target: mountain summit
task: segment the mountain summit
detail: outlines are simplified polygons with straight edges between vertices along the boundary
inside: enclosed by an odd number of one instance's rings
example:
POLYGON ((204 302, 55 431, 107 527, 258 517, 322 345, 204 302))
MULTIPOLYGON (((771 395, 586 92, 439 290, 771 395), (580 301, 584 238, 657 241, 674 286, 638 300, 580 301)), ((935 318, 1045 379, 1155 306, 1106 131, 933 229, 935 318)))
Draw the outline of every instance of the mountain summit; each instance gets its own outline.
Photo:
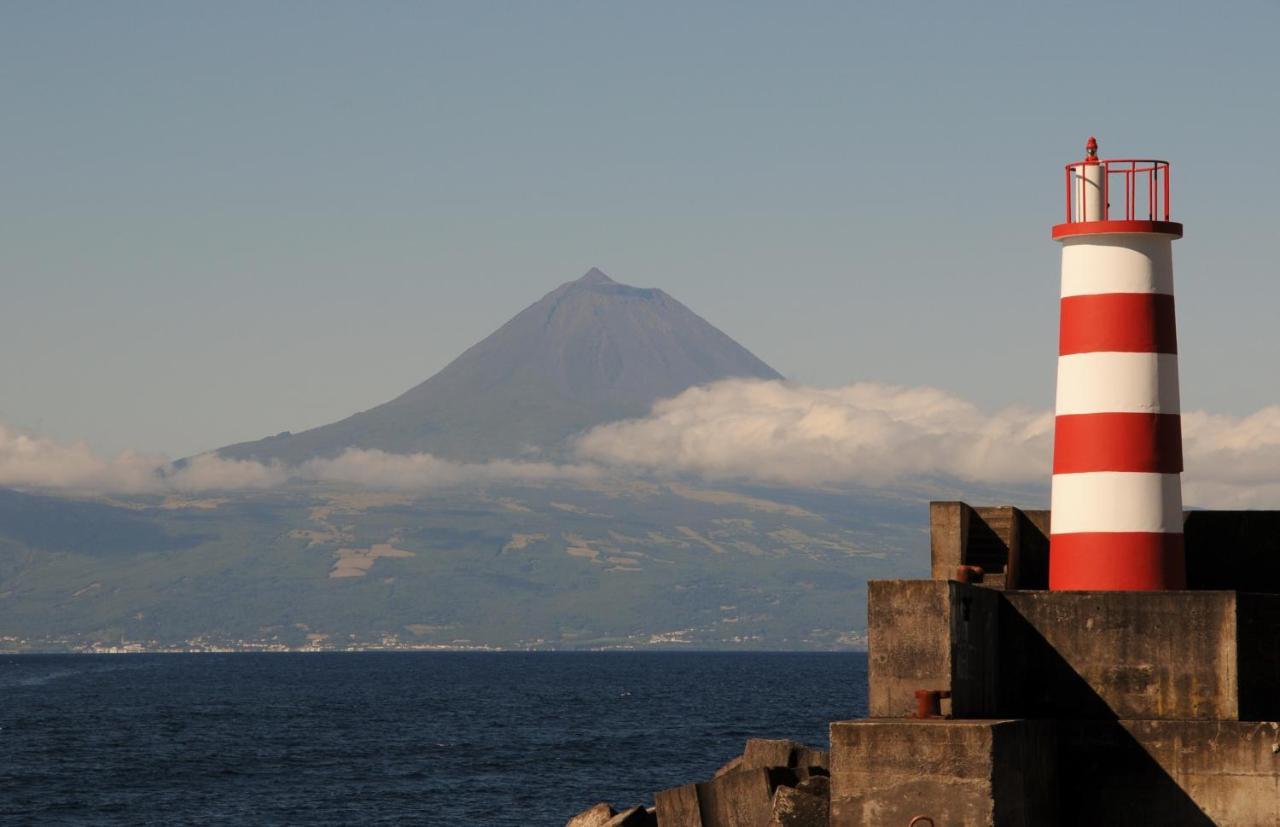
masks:
POLYGON ((219 449, 218 454, 231 458, 300 462, 317 456, 333 456, 352 446, 396 453, 428 452, 449 459, 474 461, 556 450, 571 436, 596 424, 644 415, 656 400, 680 393, 689 387, 731 377, 781 378, 779 374, 740 345, 661 290, 636 288, 616 282, 594 267, 577 280, 561 285, 453 361, 438 373, 393 400, 340 421, 296 434, 288 433, 219 449))

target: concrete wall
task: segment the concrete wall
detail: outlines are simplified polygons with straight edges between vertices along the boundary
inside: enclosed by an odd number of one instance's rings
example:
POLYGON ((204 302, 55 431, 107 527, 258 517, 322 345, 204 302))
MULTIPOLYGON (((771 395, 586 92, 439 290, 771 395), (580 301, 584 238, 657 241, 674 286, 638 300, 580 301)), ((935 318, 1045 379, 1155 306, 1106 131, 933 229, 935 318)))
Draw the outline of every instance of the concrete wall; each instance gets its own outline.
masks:
POLYGON ((1061 823, 1090 825, 1140 823, 1150 825, 1280 825, 1280 724, 1222 721, 1063 721, 1058 724, 1058 763, 1061 787, 1061 823))
POLYGON ((935 579, 951 579, 960 565, 978 565, 986 572, 985 585, 1001 588, 1046 588, 1048 580, 1048 551, 1049 511, 1025 511, 1009 506, 974 507, 959 501, 930 502, 931 544, 931 577, 935 579))
POLYGON ((924 581, 871 581, 868 591, 869 667, 869 714, 873 717, 904 717, 914 713, 916 689, 938 689, 953 692, 949 712, 958 717, 1235 720, 1280 719, 1280 648, 1275 645, 1280 625, 1280 595, 1241 595, 1234 592, 1082 592, 1000 591, 952 581, 924 581))
POLYGON ((1057 755, 1050 726, 1042 722, 1022 721, 868 719, 831 723, 831 827, 861 827, 865 825, 907 825, 914 816, 927 815, 938 825, 1051 825, 1057 806, 1053 764, 1057 755))
POLYGON ((1239 696, 1238 711, 1240 720, 1280 720, 1280 644, 1280 596, 1271 594, 1236 594, 1236 667, 1239 696))
MULTIPOLYGON (((950 579, 959 565, 982 565, 993 575, 987 584, 1014 589, 1046 589, 1048 581, 1048 561, 1049 511, 1020 510, 1009 506, 974 506, 958 501, 930 502, 932 579, 950 579)), ((1184 511, 1184 530, 1188 590, 1226 590, 1280 594, 1280 511, 1184 511)))
POLYGON ((998 701, 997 624, 999 594, 992 590, 951 581, 930 580, 922 581, 869 581, 868 588, 869 669, 869 710, 872 717, 903 717, 915 711, 915 689, 936 689, 953 693, 949 708, 957 716, 978 717, 991 715, 998 701))
POLYGON ((1235 592, 1004 592, 1006 610, 1000 616, 1002 714, 1018 717, 1059 717, 1185 719, 1231 719, 1239 717, 1235 592))
POLYGON ((1118 824, 1260 827, 1280 824, 1280 724, 1222 721, 1077 721, 975 720, 931 721, 869 719, 831 724, 831 827, 908 824, 916 815, 928 815, 939 825, 1084 825, 1091 826, 1118 824))

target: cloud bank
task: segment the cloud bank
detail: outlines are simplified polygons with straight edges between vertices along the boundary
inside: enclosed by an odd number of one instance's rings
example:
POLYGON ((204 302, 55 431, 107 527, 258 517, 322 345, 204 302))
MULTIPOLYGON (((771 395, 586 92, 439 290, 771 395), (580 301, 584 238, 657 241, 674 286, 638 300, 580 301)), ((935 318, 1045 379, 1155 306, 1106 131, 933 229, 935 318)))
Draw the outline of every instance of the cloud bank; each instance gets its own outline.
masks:
MULTIPOLYGON (((1051 467, 1053 414, 1013 407, 989 413, 950 393, 932 388, 861 383, 837 388, 818 388, 776 381, 730 380, 692 389, 655 405, 649 417, 600 426, 579 439, 579 454, 601 464, 660 473, 686 473, 714 480, 733 480, 787 485, 892 484, 928 477, 997 485, 1047 484, 1051 467)), ((1280 406, 1271 406, 1243 418, 1192 411, 1183 415, 1185 471, 1183 500, 1191 507, 1280 508, 1280 406)))
MULTIPOLYGON (((177 467, 162 455, 128 451, 113 457, 98 456, 86 443, 65 443, 0 425, 0 486, 88 493, 166 493, 265 489, 293 482, 341 483, 381 489, 412 490, 491 483, 547 481, 589 482, 608 476, 695 476, 711 481, 738 481, 790 486, 894 485, 928 478, 989 485, 1046 485, 1050 474, 1053 420, 1051 412, 1012 407, 988 413, 958 396, 933 388, 861 383, 835 388, 818 388, 779 381, 729 380, 695 388, 656 404, 648 417, 599 426, 577 439, 575 460, 566 464, 512 460, 462 464, 426 454, 398 455, 354 448, 337 457, 287 466, 201 455, 177 467)), ((1280 405, 1239 417, 1192 411, 1183 415, 1186 504, 1205 507, 1280 508, 1280 405)))
POLYGON ((342 483, 381 489, 425 489, 458 485, 541 480, 587 481, 602 473, 598 467, 535 462, 501 461, 482 463, 456 463, 426 454, 394 455, 374 450, 351 449, 336 458, 312 460, 297 466, 225 458, 206 453, 176 466, 164 455, 125 451, 114 457, 99 457, 85 442, 67 443, 0 425, 0 487, 34 488, 79 493, 154 494, 268 489, 292 482, 319 482, 342 483))
POLYGON ((874 485, 941 476, 975 482, 1026 483, 1047 479, 1051 451, 1053 415, 1011 407, 989 415, 963 399, 931 387, 905 388, 865 382, 838 388, 818 388, 777 381, 730 380, 691 389, 655 405, 650 417, 599 426, 578 440, 580 455, 605 464, 694 474, 712 479, 743 480, 791 485, 821 485, 855 482, 874 485))

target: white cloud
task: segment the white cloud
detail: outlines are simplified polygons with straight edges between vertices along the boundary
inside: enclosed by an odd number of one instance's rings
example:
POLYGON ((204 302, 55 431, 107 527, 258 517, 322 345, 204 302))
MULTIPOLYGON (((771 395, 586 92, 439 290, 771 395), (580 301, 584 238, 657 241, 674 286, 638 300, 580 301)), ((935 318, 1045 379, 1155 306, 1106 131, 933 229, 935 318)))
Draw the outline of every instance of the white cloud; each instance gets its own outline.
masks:
POLYGON ((88 491, 106 490, 127 493, 135 493, 152 490, 157 483, 157 469, 167 462, 164 457, 128 451, 111 458, 99 457, 85 442, 63 443, 45 437, 26 433, 0 424, 0 485, 12 487, 32 487, 88 491))
MULTIPOLYGON (((427 454, 399 455, 354 448, 335 458, 313 460, 293 467, 201 455, 177 467, 162 455, 127 451, 113 457, 99 456, 84 442, 66 443, 0 425, 0 486, 111 493, 159 493, 270 488, 291 482, 329 482, 384 489, 417 490, 459 485, 528 481, 590 482, 609 474, 691 475, 714 481, 744 481, 783 485, 887 485, 931 478, 995 485, 1031 485, 1048 482, 1053 420, 1051 412, 1009 407, 989 414, 955 395, 928 387, 905 388, 864 382, 837 388, 818 388, 777 381, 731 380, 696 388, 656 404, 648 417, 599 426, 577 440, 577 462, 565 464, 518 460, 460 464, 427 454)), ((1201 507, 1280 508, 1280 405, 1242 417, 1195 412, 1184 413, 1184 502, 1201 507)))
MULTIPOLYGON (((655 405, 649 417, 600 426, 579 439, 581 457, 617 468, 634 468, 653 473, 684 473, 715 479, 794 485, 887 484, 928 477, 945 477, 968 482, 1006 485, 1048 483, 1052 448, 1053 414, 1013 407, 988 414, 953 394, 927 387, 905 388, 864 382, 837 388, 818 388, 776 381, 731 380, 692 389, 655 405)), ((1185 464, 1184 501, 1191 507, 1280 508, 1280 406, 1272 406, 1242 418, 1191 411, 1183 416, 1185 464)))
POLYGON ((888 483, 926 476, 944 476, 966 481, 1022 483, 1048 478, 1053 419, 1049 413, 1010 408, 989 415, 951 393, 927 387, 907 388, 865 383, 836 388, 818 388, 777 381, 730 380, 692 389, 655 405, 650 417, 599 426, 578 440, 580 456, 606 464, 694 474, 714 479, 735 479, 784 484, 888 483))
POLYGON ((1269 406, 1243 418, 1199 412, 1185 413, 1182 418, 1184 456, 1186 471, 1184 475, 1184 501, 1192 505, 1223 508, 1280 508, 1280 406, 1269 406))
POLYGON ((406 455, 390 454, 376 450, 349 449, 336 458, 311 460, 303 464, 296 472, 296 478, 315 481, 348 483, 377 488, 412 489, 442 486, 516 481, 559 480, 585 481, 599 476, 599 469, 591 466, 505 460, 498 460, 482 463, 457 463, 423 453, 406 455))
POLYGON ((264 489, 282 484, 290 478, 290 470, 277 463, 267 464, 253 461, 226 459, 213 454, 204 454, 192 458, 179 467, 169 466, 167 461, 163 470, 162 485, 183 492, 218 490, 264 489))
POLYGON ((225 458, 205 453, 177 466, 163 455, 128 451, 111 458, 99 456, 85 442, 65 443, 42 436, 24 433, 0 424, 0 486, 48 489, 80 493, 156 494, 160 493, 265 489, 291 482, 335 482, 382 489, 422 489, 454 485, 541 480, 588 480, 600 475, 599 467, 505 460, 482 463, 457 463, 426 454, 396 455, 352 448, 336 458, 312 460, 297 466, 225 458))

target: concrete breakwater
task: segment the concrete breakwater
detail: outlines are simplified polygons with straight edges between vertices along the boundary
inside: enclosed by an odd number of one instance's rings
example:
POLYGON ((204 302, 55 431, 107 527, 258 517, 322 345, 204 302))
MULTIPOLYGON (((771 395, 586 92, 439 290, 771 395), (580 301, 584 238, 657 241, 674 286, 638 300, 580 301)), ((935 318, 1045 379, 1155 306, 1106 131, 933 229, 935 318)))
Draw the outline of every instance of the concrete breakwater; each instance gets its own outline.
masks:
POLYGON ((722 766, 711 779, 656 792, 652 806, 637 806, 618 812, 608 803, 600 803, 571 818, 565 827, 827 827, 830 796, 828 757, 826 752, 789 740, 749 739, 742 754, 722 766))

